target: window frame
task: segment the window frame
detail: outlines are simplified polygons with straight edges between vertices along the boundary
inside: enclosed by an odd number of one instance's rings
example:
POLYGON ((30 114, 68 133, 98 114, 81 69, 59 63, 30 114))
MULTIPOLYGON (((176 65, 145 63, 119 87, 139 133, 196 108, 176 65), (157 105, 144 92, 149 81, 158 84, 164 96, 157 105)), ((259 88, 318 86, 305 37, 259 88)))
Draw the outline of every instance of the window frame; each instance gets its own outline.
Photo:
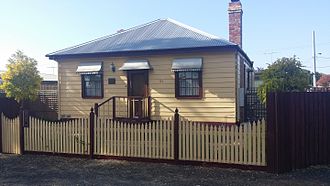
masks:
POLYGON ((81 74, 81 95, 83 99, 103 99, 104 95, 104 86, 103 77, 103 73, 96 73, 98 74, 81 74), (101 96, 89 96, 85 95, 85 89, 86 89, 85 85, 85 81, 84 77, 87 75, 87 76, 96 75, 100 75, 101 77, 101 96))
POLYGON ((203 80, 202 71, 196 71, 190 70, 192 71, 187 70, 185 71, 175 71, 175 97, 178 99, 199 99, 203 98, 203 80), (181 72, 185 72, 183 73, 190 72, 198 72, 198 76, 199 88, 198 95, 184 95, 180 95, 180 91, 179 74, 181 72))

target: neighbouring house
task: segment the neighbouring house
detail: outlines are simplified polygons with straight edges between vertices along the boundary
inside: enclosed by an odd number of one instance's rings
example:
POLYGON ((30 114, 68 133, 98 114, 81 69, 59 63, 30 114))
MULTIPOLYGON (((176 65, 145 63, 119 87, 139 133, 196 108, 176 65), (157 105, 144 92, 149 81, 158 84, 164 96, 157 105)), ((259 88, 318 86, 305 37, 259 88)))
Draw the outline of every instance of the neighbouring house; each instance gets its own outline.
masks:
POLYGON ((254 87, 256 87, 256 88, 262 85, 263 83, 263 81, 261 77, 263 70, 264 69, 256 69, 254 72, 254 87))
POLYGON ((326 74, 323 74, 320 78, 316 83, 317 87, 330 87, 330 75, 326 74))
POLYGON ((44 73, 40 73, 40 77, 41 76, 43 80, 42 79, 40 90, 57 90, 58 79, 57 75, 44 73))
POLYGON ((174 110, 178 108, 182 117, 190 120, 207 122, 234 123, 244 118, 244 95, 247 88, 253 84, 253 64, 247 55, 242 49, 242 7, 240 1, 232 0, 229 4, 229 41, 204 32, 171 19, 161 19, 128 29, 118 31, 117 33, 94 40, 75 46, 54 52, 46 55, 50 59, 58 62, 59 97, 59 114, 61 118, 86 116, 97 102, 97 114, 112 117, 116 119, 147 119, 156 120, 173 116, 174 110))
MULTIPOLYGON (((57 84, 58 80, 57 75, 44 73, 40 73, 41 78, 42 76, 42 81, 40 86, 40 90, 57 90, 57 84)), ((6 71, 0 71, 0 86, 3 82, 3 81, 1 77, 1 73, 2 74, 6 71)), ((2 90, 0 90, 0 91, 4 91, 2 90)))

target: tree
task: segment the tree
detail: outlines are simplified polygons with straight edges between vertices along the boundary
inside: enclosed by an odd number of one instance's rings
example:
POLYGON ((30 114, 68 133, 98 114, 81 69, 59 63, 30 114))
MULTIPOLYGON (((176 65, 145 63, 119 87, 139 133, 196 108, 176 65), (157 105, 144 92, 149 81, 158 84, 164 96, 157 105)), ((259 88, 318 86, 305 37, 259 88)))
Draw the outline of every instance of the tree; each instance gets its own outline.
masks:
POLYGON ((325 76, 325 74, 317 72, 315 73, 316 75, 316 81, 318 81, 324 74, 325 76))
POLYGON ((40 85, 42 80, 37 69, 37 61, 34 59, 27 56, 21 51, 18 51, 10 57, 8 61, 7 70, 2 76, 3 83, 0 87, 2 89, 5 91, 7 97, 11 97, 23 104, 24 101, 31 100, 36 100, 38 91, 40 89, 40 85))
POLYGON ((284 57, 277 60, 272 64, 270 65, 262 72, 261 77, 263 83, 258 89, 258 96, 264 104, 266 101, 266 96, 268 92, 274 92, 278 91, 285 92, 299 91, 303 91, 304 89, 309 87, 309 83, 310 75, 308 71, 302 69, 302 65, 300 61, 294 56, 290 58, 284 57))

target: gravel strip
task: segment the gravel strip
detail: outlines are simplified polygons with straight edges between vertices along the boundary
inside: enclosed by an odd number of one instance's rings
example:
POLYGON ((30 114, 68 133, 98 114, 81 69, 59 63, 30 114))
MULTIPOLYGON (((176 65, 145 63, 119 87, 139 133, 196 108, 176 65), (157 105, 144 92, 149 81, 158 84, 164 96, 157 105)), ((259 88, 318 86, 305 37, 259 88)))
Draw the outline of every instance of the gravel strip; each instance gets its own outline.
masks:
POLYGON ((70 158, 54 156, 34 155, 14 155, 0 154, 0 185, 330 185, 330 166, 314 166, 307 169, 298 170, 290 173, 278 175, 254 171, 245 171, 234 169, 224 169, 216 167, 208 167, 184 165, 174 165, 162 163, 148 163, 111 160, 94 160, 78 158, 70 158))

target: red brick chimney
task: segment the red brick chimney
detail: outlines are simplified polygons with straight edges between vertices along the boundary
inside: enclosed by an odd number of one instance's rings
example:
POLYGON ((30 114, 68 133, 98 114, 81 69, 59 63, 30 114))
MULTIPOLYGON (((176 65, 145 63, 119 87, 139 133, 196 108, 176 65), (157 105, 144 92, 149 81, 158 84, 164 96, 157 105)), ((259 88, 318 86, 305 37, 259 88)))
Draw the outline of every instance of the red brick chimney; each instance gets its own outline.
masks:
POLYGON ((230 1, 228 11, 229 15, 229 41, 234 43, 238 45, 242 48, 242 17, 243 13, 242 9, 242 5, 240 1, 241 0, 231 0, 231 3, 230 1))

